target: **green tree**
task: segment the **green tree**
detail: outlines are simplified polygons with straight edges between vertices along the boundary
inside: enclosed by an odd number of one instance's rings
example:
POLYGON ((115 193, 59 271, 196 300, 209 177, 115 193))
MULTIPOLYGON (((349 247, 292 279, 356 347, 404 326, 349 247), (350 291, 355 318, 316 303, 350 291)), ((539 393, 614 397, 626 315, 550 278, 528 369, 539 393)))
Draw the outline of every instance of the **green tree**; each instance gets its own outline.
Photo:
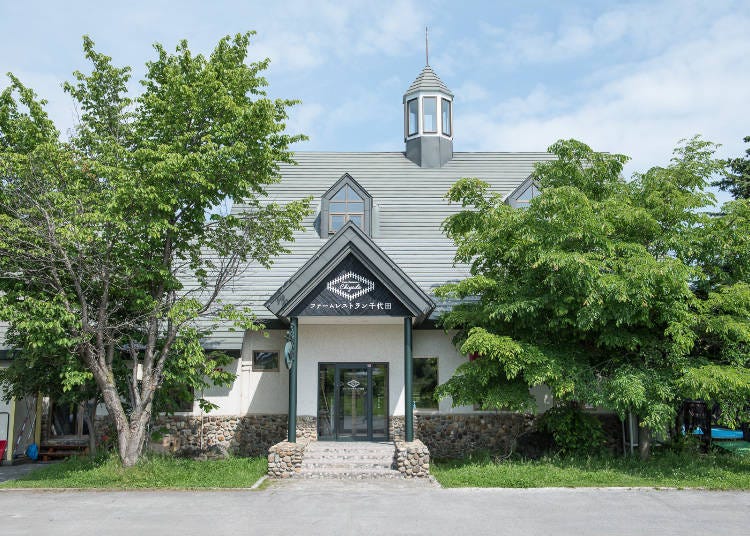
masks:
POLYGON ((259 327, 246 310, 220 303, 220 291, 252 263, 269 267, 309 210, 309 199, 281 206, 266 202, 264 186, 279 180, 278 163, 293 161, 289 145, 304 137, 284 133, 287 110, 293 101, 268 99, 262 74, 269 61, 246 63, 250 33, 222 38, 209 56, 193 55, 183 40, 172 54, 157 44, 155 60, 147 63, 140 95, 128 97, 129 67, 114 67, 110 58, 96 51, 92 41, 84 37, 84 52, 92 67, 90 74, 75 72, 75 82, 64 84, 80 111, 80 123, 69 141, 62 141, 39 99, 13 75, 0 100, 0 315, 24 350, 34 349, 40 357, 64 349, 80 364, 79 385, 93 380, 117 430, 119 454, 125 467, 137 463, 160 392, 168 384, 228 383, 233 377, 201 349, 200 340, 220 322, 231 322, 243 328, 259 327), (227 199, 248 204, 245 214, 211 214, 212 209, 227 199))
POLYGON ((620 174, 627 159, 624 155, 598 153, 576 140, 560 141, 548 148, 558 158, 537 165, 532 176, 542 190, 526 209, 511 208, 480 179, 460 179, 446 196, 464 208, 444 222, 445 233, 457 243, 456 261, 470 265, 470 278, 440 288, 441 295, 465 300, 442 318, 443 327, 457 330, 456 342, 462 354, 477 353, 481 358, 461 365, 454 376, 439 388, 440 396, 452 396, 454 404, 480 403, 485 408, 532 409, 529 387, 546 383, 559 400, 580 401, 638 415, 644 427, 662 427, 671 422, 681 398, 707 396, 715 382, 708 381, 719 369, 736 379, 732 401, 749 394, 747 346, 748 327, 746 284, 747 260, 736 261, 738 251, 747 255, 746 225, 732 218, 741 207, 714 218, 702 210, 713 205, 713 196, 705 191, 709 180, 723 165, 713 155, 715 146, 696 137, 679 145, 669 166, 653 168, 626 182, 620 174), (716 326, 730 316, 734 323, 719 333, 716 326))
MULTIPOLYGON (((745 151, 746 155, 744 158, 740 157, 727 160, 726 164, 727 168, 726 173, 722 178, 713 183, 714 186, 718 186, 721 190, 728 191, 736 199, 750 199, 750 148, 745 151)), ((746 136, 743 140, 746 143, 750 143, 750 136, 746 136)))

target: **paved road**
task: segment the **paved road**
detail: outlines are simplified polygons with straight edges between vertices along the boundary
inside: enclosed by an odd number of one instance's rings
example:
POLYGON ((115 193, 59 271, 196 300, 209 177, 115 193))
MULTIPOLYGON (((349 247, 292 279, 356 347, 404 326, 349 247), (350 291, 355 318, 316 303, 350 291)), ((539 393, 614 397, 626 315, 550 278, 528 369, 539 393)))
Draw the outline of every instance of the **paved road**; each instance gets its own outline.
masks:
POLYGON ((582 489, 488 490, 465 489, 453 490, 409 486, 399 482, 367 483, 358 482, 324 483, 314 481, 303 483, 278 483, 260 491, 150 492, 0 491, 0 532, 1 536, 36 534, 77 535, 130 535, 134 534, 187 535, 293 534, 336 535, 404 534, 487 535, 643 535, 656 534, 660 536, 696 534, 747 535, 750 524, 750 493, 661 490, 582 489))

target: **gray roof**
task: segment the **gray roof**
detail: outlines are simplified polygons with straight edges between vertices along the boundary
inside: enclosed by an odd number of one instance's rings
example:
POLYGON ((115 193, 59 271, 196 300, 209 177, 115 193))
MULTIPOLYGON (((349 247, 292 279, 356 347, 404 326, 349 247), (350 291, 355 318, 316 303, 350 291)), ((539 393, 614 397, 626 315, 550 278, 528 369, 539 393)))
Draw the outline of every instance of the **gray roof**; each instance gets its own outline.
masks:
MULTIPOLYGON (((508 152, 456 152, 451 160, 441 168, 422 168, 407 159, 403 152, 299 152, 295 154, 296 165, 282 165, 280 171, 283 180, 267 187, 268 201, 282 204, 311 195, 313 213, 304 220, 305 231, 295 233, 295 241, 288 245, 291 253, 278 257, 270 271, 258 266, 249 266, 245 274, 226 288, 222 295, 223 301, 249 307, 261 318, 276 318, 265 306, 265 302, 327 243, 329 237, 321 238, 315 228, 321 197, 345 173, 349 173, 372 197, 372 241, 412 280, 437 304, 432 319, 450 304, 434 296, 434 288, 450 281, 455 281, 468 276, 468 266, 454 264, 455 245, 442 234, 441 225, 445 218, 461 209, 460 204, 449 203, 444 197, 449 188, 461 177, 477 177, 489 183, 492 191, 506 196, 529 176, 536 162, 551 160, 554 156, 545 152, 512 153, 508 152)), ((241 340, 241 332, 217 332, 215 336, 226 341, 241 340)), ((235 213, 245 210, 245 205, 237 204, 232 208, 235 213)))
POLYGON ((427 64, 407 90, 406 94, 413 93, 419 91, 440 91, 446 93, 452 97, 453 93, 448 88, 429 65, 427 64))
POLYGON ((350 220, 339 230, 294 274, 282 286, 264 305, 276 315, 282 317, 289 317, 294 308, 348 255, 353 255, 374 274, 378 277, 380 284, 388 288, 392 294, 398 298, 416 320, 420 323, 436 306, 426 293, 412 280, 357 226, 350 220))

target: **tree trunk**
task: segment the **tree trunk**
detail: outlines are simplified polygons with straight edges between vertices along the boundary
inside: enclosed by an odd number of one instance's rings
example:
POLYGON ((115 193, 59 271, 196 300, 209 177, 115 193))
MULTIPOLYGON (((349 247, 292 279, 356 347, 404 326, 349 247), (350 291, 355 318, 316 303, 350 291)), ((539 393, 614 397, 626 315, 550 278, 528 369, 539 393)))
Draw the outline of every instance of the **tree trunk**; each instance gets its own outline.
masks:
POLYGON ((145 427, 132 426, 130 435, 124 441, 120 440, 120 456, 122 461, 123 467, 133 467, 139 461, 142 451, 145 438, 145 427))
POLYGON ((640 459, 644 461, 650 459, 652 438, 651 435, 651 431, 649 427, 641 425, 639 428, 639 440, 638 442, 640 459))
POLYGON ((87 425, 89 434, 89 454, 92 458, 96 456, 97 439, 95 421, 97 406, 96 400, 84 404, 85 411, 84 412, 84 419, 87 425))
POLYGON ((132 467, 137 463, 142 453, 145 440, 147 427, 149 423, 151 414, 151 404, 153 397, 153 392, 148 393, 149 400, 141 407, 147 409, 135 410, 128 416, 125 412, 118 394, 114 385, 107 381, 107 378, 99 378, 95 373, 95 377, 100 387, 104 402, 110 416, 114 422, 117 433, 118 447, 118 452, 124 467, 132 467))

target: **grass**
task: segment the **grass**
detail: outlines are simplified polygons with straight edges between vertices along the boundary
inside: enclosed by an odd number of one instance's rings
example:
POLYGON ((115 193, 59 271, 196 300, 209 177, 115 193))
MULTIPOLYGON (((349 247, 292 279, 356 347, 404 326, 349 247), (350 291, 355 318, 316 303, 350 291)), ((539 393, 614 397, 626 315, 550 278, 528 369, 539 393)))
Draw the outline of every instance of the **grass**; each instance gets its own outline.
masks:
POLYGON ((0 488, 69 488, 148 489, 248 488, 267 472, 267 461, 265 457, 253 458, 231 458, 226 460, 208 461, 198 461, 161 456, 153 456, 143 459, 134 467, 124 470, 116 456, 93 460, 84 457, 74 458, 37 470, 18 479, 0 484, 0 488))
POLYGON ((444 487, 497 487, 520 488, 547 487, 632 487, 636 486, 719 489, 750 489, 750 456, 708 455, 661 453, 642 463, 638 458, 550 458, 537 461, 509 461, 494 463, 487 455, 461 460, 438 462, 431 467, 431 472, 444 487))

